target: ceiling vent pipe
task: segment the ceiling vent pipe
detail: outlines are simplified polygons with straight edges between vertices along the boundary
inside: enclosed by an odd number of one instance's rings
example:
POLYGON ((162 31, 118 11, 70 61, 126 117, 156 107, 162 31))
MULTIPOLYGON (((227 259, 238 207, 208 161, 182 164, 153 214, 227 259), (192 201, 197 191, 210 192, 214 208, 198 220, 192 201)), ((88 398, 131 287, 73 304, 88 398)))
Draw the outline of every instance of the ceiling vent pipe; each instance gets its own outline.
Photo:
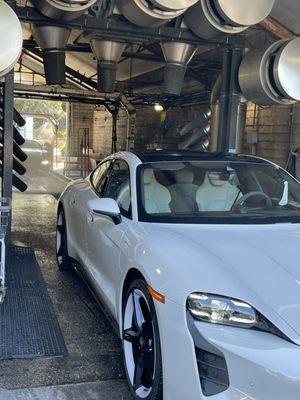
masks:
POLYGON ((153 27, 165 24, 181 15, 190 7, 195 4, 198 0, 117 0, 116 4, 119 11, 124 17, 134 24, 145 27, 153 27))
POLYGON ((95 4, 97 0, 31 0, 32 4, 45 16, 53 19, 67 21, 73 20, 77 18, 83 14, 94 4, 95 4))
POLYGON ((71 33, 70 29, 62 27, 57 27, 41 25, 31 25, 31 31, 43 54, 45 73, 46 82, 48 85, 59 84, 64 84, 66 81, 65 52, 66 47, 71 33))
POLYGON ((21 24, 18 18, 12 9, 2 0, 0 3, 0 50, 1 48, 0 57, 0 77, 4 76, 11 70, 17 62, 21 54, 23 42, 23 37, 21 24))
POLYGON ((189 44, 177 42, 165 42, 160 44, 163 52, 166 63, 164 81, 164 93, 170 95, 174 95, 179 96, 181 93, 187 68, 188 65, 196 53, 197 51, 197 46, 189 44))
POLYGON ((185 21, 187 25, 195 34, 204 39, 214 39, 226 34, 236 34, 244 31, 251 26, 255 25, 265 19, 271 12, 274 6, 275 0, 201 0, 188 10, 185 15, 185 21))
POLYGON ((186 135, 186 137, 179 143, 178 148, 181 150, 191 149, 198 145, 199 143, 203 141, 203 139, 209 137, 211 127, 209 122, 208 121, 205 125, 201 126, 196 129, 190 134, 186 135))
POLYGON ((265 46, 260 49, 256 49, 247 53, 241 64, 239 72, 239 81, 242 92, 247 99, 260 106, 268 106, 282 104, 293 104, 300 100, 300 68, 299 64, 300 54, 300 38, 294 38, 296 39, 279 41, 270 45, 265 46))
MULTIPOLYGON (((210 152, 219 152, 219 134, 220 112, 220 99, 222 83, 222 75, 220 75, 217 80, 213 88, 211 95, 211 112, 210 137, 210 152)), ((246 127, 247 107, 247 103, 243 97, 244 96, 240 96, 239 101, 237 113, 236 126, 236 134, 231 143, 231 148, 226 150, 232 153, 239 154, 243 152, 246 127)))
POLYGON ((98 61, 98 88, 99 92, 106 93, 112 93, 115 91, 115 87, 117 70, 117 66, 120 59, 125 49, 126 49, 127 43, 118 42, 114 41, 102 40, 93 38, 90 43, 94 54, 98 61))
MULTIPOLYGON (((200 115, 184 126, 180 132, 180 136, 184 136, 183 140, 179 143, 178 148, 181 149, 189 149, 198 148, 199 144, 203 142, 206 137, 209 137, 210 127, 211 110, 212 109, 208 108, 201 111, 200 115)), ((202 149, 201 144, 200 147, 202 149)))

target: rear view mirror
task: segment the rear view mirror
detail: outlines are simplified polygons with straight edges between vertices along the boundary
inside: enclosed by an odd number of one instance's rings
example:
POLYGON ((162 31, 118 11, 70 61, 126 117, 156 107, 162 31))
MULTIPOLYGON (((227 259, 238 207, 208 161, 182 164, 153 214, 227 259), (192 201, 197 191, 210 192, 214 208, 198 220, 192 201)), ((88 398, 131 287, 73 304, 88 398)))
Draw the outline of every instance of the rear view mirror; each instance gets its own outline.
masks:
POLYGON ((121 224, 122 220, 120 209, 116 201, 110 198, 98 198, 88 202, 88 208, 91 213, 106 216, 111 218, 116 225, 121 224))

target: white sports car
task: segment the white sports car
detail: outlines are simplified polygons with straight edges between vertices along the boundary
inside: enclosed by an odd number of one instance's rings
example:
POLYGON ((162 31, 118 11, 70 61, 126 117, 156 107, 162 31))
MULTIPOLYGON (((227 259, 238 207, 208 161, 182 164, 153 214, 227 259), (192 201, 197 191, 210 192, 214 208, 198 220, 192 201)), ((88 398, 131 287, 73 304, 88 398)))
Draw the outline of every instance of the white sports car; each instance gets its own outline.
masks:
POLYGON ((57 260, 61 269, 66 270, 76 264, 94 292, 101 300, 117 324, 123 344, 126 373, 135 399, 162 400, 200 400, 209 397, 213 400, 300 400, 300 267, 298 263, 300 251, 300 184, 281 168, 265 160, 251 156, 217 155, 187 152, 157 152, 138 154, 125 152, 113 155, 104 160, 88 178, 70 184, 60 198, 58 212, 57 241, 57 260))

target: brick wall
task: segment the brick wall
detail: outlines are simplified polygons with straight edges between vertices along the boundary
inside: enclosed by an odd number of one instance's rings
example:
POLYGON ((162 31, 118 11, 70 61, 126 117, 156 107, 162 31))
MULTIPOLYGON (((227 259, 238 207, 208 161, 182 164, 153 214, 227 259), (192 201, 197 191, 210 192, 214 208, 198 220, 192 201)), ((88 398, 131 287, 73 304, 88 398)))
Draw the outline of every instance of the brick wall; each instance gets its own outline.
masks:
POLYGON ((137 110, 136 136, 135 145, 136 149, 151 149, 155 148, 174 149, 182 139, 179 134, 181 129, 189 122, 199 115, 201 108, 200 106, 194 107, 176 107, 167 111, 167 113, 161 112, 156 112, 152 106, 146 106, 148 107, 143 107, 137 110), (166 117, 168 118, 167 125, 170 127, 167 129, 164 122, 166 117))
MULTIPOLYGON (((258 134, 257 154, 281 165, 285 166, 290 149, 300 148, 300 105, 292 106, 280 106, 265 108, 256 107, 249 103, 247 121, 247 130, 256 130, 258 134), (291 115, 292 111, 294 115, 292 119, 291 115)), ((178 133, 185 125, 199 114, 201 106, 182 108, 178 107, 168 110, 167 114, 155 111, 153 106, 144 106, 137 109, 135 148, 140 149, 167 148, 176 148, 181 138, 178 133), (166 115, 168 119, 169 129, 165 129, 163 122, 166 115)), ((73 147, 78 146, 78 139, 83 129, 88 129, 90 133, 90 144, 94 151, 105 156, 109 155, 111 151, 112 119, 105 109, 82 104, 73 104, 73 111, 73 147)), ((127 114, 121 110, 118 121, 118 150, 126 150, 127 124, 127 114)), ((246 145, 246 151, 250 152, 250 147, 246 145)))
MULTIPOLYGON (((91 105, 75 103, 71 105, 72 120, 71 133, 72 137, 71 144, 71 151, 72 155, 77 155, 82 141, 84 134, 89 135, 89 147, 96 153, 100 153, 105 157, 111 153, 112 131, 112 118, 108 112, 104 108, 91 105)), ((117 150, 123 150, 126 148, 127 130, 127 115, 125 111, 120 111, 117 127, 118 127, 118 135, 117 150)))
POLYGON ((285 166, 287 161, 290 150, 300 147, 300 137, 299 133, 300 123, 300 106, 277 106, 265 108, 260 108, 250 104, 248 108, 247 129, 255 129, 258 133, 258 138, 257 155, 268 159, 282 166, 285 166))
MULTIPOLYGON (((99 108, 94 111, 93 122, 93 149, 95 153, 99 153, 105 157, 111 154, 112 138, 112 118, 108 112, 104 108, 99 108)), ((126 150, 127 130, 127 115, 125 111, 121 110, 118 117, 117 128, 118 139, 117 142, 117 151, 126 150)))
POLYGON ((77 156, 79 154, 79 150, 83 139, 84 134, 89 135, 90 148, 94 147, 93 146, 93 126, 94 110, 94 106, 83 104, 73 103, 70 110, 72 123, 71 124, 71 143, 70 147, 71 155, 77 156))

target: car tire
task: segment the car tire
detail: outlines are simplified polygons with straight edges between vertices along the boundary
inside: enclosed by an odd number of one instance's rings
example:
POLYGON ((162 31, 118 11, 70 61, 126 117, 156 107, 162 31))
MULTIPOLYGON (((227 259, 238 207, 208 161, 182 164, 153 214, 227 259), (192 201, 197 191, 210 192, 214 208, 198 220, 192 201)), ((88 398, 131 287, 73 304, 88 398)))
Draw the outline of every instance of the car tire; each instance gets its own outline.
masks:
POLYGON ((67 237, 67 227, 66 223, 65 214, 63 207, 61 206, 58 210, 57 220, 56 237, 56 257, 58 266, 62 271, 66 271, 71 269, 73 263, 71 258, 68 254, 67 237))
POLYGON ((146 283, 141 279, 137 279, 131 283, 124 298, 123 305, 123 332, 122 339, 125 369, 127 378, 133 397, 137 400, 145 399, 148 400, 163 400, 163 387, 162 364, 161 350, 159 328, 154 303, 152 298, 148 291, 146 283))

